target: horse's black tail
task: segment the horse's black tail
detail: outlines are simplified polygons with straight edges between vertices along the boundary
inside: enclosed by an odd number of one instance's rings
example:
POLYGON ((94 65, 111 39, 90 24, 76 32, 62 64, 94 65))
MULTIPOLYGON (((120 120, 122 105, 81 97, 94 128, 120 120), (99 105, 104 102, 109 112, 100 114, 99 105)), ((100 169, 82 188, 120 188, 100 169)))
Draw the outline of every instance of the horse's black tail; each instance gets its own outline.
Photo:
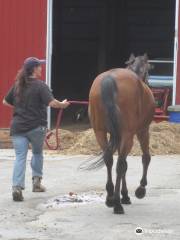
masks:
POLYGON ((101 84, 101 95, 103 106, 104 106, 106 119, 105 120, 107 129, 110 135, 110 137, 108 143, 107 149, 106 151, 113 154, 117 149, 121 140, 120 127, 121 126, 120 121, 120 110, 118 104, 117 106, 117 101, 118 91, 116 83, 113 77, 112 76, 108 76, 103 79, 103 80, 101 84))
POLYGON ((116 83, 113 77, 109 75, 109 76, 104 77, 104 78, 101 83, 101 98, 102 102, 105 112, 105 120, 108 133, 109 132, 110 136, 108 140, 107 148, 105 150, 99 159, 90 164, 89 164, 84 167, 81 167, 87 170, 92 170, 100 168, 105 165, 105 161, 108 161, 109 157, 108 156, 112 157, 111 156, 117 149, 120 143, 121 139, 121 125, 120 110, 117 104, 117 101, 118 91, 116 83))

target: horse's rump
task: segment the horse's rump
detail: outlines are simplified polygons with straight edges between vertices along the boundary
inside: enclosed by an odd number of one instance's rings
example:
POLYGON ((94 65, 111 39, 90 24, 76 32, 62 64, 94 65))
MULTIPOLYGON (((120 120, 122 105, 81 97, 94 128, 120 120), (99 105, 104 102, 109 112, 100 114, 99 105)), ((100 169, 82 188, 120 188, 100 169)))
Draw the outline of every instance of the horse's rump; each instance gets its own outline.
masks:
POLYGON ((90 114, 90 118, 94 129, 98 129, 105 130, 106 128, 104 121, 105 117, 104 112, 104 108, 102 100, 102 95, 101 88, 104 80, 108 78, 112 78, 112 82, 114 80, 117 87, 116 98, 116 102, 119 107, 120 111, 122 114, 122 118, 121 125, 125 120, 125 125, 128 129, 134 127, 134 125, 131 127, 132 121, 137 122, 141 114, 142 110, 141 104, 143 101, 144 95, 144 85, 138 78, 136 74, 129 70, 125 69, 114 69, 101 74, 95 79, 91 88, 89 97, 90 111, 89 109, 90 114))

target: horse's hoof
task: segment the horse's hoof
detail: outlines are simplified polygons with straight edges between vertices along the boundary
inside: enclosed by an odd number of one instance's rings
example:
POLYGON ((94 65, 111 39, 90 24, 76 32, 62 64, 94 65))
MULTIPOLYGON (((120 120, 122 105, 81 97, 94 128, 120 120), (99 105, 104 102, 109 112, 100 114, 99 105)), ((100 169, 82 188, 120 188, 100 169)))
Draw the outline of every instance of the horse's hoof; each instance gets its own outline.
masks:
POLYGON ((122 197, 121 201, 121 205, 122 204, 130 205, 131 203, 131 201, 129 197, 122 197))
POLYGON ((146 188, 142 186, 140 186, 136 189, 135 194, 135 196, 140 199, 144 198, 144 197, 146 194, 146 188))
POLYGON ((114 214, 124 214, 124 210, 122 206, 120 205, 116 205, 114 208, 114 214))
POLYGON ((114 207, 114 198, 112 197, 107 197, 106 199, 106 203, 105 201, 107 207, 114 207))

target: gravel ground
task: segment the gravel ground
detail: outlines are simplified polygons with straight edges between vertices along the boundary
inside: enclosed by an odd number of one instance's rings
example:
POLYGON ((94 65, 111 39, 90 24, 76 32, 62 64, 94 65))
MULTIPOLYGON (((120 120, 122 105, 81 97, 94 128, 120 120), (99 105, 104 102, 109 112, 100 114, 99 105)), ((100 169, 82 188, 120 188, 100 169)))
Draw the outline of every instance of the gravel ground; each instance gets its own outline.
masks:
POLYGON ((14 154, 12 150, 1 150, 0 155, 0 235, 0 239, 17 240, 53 240, 51 239, 76 240, 112 240, 153 239, 169 239, 173 240, 180 239, 180 224, 179 220, 180 206, 180 155, 166 156, 153 156, 149 171, 148 180, 147 194, 146 198, 139 200, 134 197, 134 192, 139 183, 141 175, 141 161, 140 157, 128 157, 128 168, 127 179, 130 196, 132 201, 132 205, 124 206, 125 211, 125 215, 114 215, 111 209, 106 207, 102 201, 99 201, 86 204, 71 204, 64 207, 46 207, 45 204, 55 198, 60 198, 71 192, 75 193, 79 196, 84 193, 88 194, 92 192, 105 194, 104 190, 106 178, 106 168, 93 172, 83 172, 78 170, 78 166, 91 156, 66 156, 46 153, 45 157, 44 174, 44 183, 47 188, 47 193, 31 193, 31 172, 28 160, 26 179, 26 189, 24 192, 25 201, 21 203, 13 202, 11 198, 11 178, 14 154), (135 234, 135 229, 138 227, 142 228, 144 234, 140 235, 135 234))

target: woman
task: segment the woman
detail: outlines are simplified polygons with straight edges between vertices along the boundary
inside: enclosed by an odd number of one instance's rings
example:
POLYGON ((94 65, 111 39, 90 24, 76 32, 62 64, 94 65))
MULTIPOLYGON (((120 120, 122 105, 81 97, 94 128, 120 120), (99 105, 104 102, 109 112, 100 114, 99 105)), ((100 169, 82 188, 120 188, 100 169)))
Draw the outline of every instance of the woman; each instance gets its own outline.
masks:
POLYGON ((26 161, 29 143, 32 145, 32 157, 31 162, 33 186, 32 191, 35 192, 44 192, 46 189, 41 183, 43 172, 43 145, 46 132, 47 120, 47 106, 55 108, 66 108, 69 104, 67 100, 60 102, 54 98, 48 86, 42 81, 38 80, 41 76, 42 68, 41 64, 45 63, 45 60, 40 60, 31 56, 25 60, 22 67, 17 74, 15 83, 3 100, 3 104, 14 108, 13 118, 11 123, 10 134, 12 137, 13 145, 15 150, 16 158, 14 163, 13 176, 12 195, 14 201, 23 201, 22 191, 25 187, 25 179, 26 161))

